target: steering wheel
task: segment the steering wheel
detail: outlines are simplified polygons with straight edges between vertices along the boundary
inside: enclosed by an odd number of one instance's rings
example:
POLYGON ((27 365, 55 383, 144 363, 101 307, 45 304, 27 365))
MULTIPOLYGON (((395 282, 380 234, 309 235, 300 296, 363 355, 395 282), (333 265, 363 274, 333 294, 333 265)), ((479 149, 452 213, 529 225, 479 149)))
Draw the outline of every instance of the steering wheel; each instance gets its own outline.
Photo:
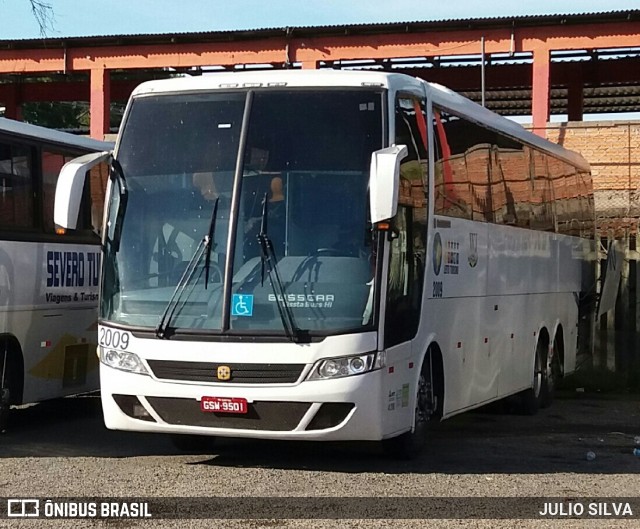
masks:
POLYGON ((209 264, 209 283, 223 283, 223 273, 220 267, 216 262, 210 261, 209 264))
POLYGON ((159 238, 159 242, 162 241, 163 250, 165 253, 165 257, 169 257, 171 259, 176 263, 182 261, 182 252, 180 248, 177 243, 177 237, 180 233, 179 230, 174 228, 172 232, 165 242, 162 236, 159 238))
POLYGON ((157 271, 141 276, 140 279, 144 280, 155 277, 159 279, 159 286, 165 286, 169 280, 170 276, 175 273, 176 267, 183 259, 182 251, 176 241, 179 231, 175 228, 166 240, 161 232, 157 239, 158 250, 152 253, 151 260, 156 262, 157 271))
POLYGON ((333 248, 318 248, 310 254, 310 257, 327 256, 338 256, 342 255, 342 253, 339 249, 333 248))

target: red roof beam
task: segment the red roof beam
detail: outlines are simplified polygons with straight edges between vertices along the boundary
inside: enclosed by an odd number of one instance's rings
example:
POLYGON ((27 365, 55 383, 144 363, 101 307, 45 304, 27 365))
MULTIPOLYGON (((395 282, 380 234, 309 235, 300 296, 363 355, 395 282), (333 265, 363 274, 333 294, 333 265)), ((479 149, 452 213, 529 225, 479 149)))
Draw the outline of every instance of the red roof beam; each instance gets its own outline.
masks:
MULTIPOLYGON (((575 85, 574 80, 580 77, 586 85, 635 83, 637 79, 636 72, 640 71, 640 57, 592 62, 551 62, 551 87, 575 85)), ((57 81, 44 83, 38 82, 25 82, 17 84, 0 84, 0 101, 5 102, 12 98, 16 89, 21 102, 64 101, 89 101, 89 86, 88 82, 75 81, 71 82, 57 81)), ((458 91, 477 90, 480 82, 480 65, 475 65, 434 68, 394 68, 393 72, 404 73, 442 84, 458 91)), ((532 64, 486 65, 486 90, 499 89, 530 88, 532 84, 532 64)), ((111 100, 116 101, 126 101, 134 88, 144 80, 115 80, 111 79, 111 100)))
POLYGON ((636 45, 640 40, 640 23, 632 21, 622 23, 594 24, 515 28, 512 35, 511 28, 377 34, 373 35, 316 36, 310 37, 251 39, 209 43, 169 44, 67 48, 65 65, 65 49, 0 50, 0 73, 41 72, 99 69, 124 69, 205 66, 214 65, 283 63, 287 61, 309 64, 321 61, 433 56, 471 55, 480 53, 480 40, 484 35, 486 53, 531 52, 542 49, 553 50, 616 48, 636 45))

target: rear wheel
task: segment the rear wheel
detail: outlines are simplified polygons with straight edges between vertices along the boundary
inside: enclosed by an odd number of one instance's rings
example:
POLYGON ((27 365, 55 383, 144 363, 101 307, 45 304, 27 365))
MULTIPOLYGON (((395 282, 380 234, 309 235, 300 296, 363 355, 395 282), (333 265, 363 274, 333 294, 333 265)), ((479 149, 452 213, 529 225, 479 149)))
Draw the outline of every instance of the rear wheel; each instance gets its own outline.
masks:
POLYGON ((434 372, 433 357, 429 353, 425 358, 418 381, 416 391, 416 400, 413 430, 390 439, 383 440, 383 448, 386 454, 399 459, 412 459, 418 456, 426 445, 431 430, 438 419, 438 414, 442 404, 441 392, 436 384, 436 376, 434 372))
POLYGON ((546 354, 545 349, 545 344, 539 339, 536 349, 532 387, 524 391, 520 395, 520 400, 518 408, 519 412, 525 415, 535 415, 542 404, 542 395, 543 389, 547 384, 546 354))
POLYGON ((171 441, 175 448, 176 448, 182 452, 189 453, 203 453, 208 451, 213 447, 215 438, 210 436, 171 434, 170 437, 171 441))
POLYGON ((6 388, 0 388, 0 433, 4 433, 8 426, 8 420, 10 405, 10 391, 6 388))
POLYGON ((558 336, 555 337, 553 348, 549 350, 549 357, 545 364, 546 370, 546 377, 543 378, 543 383, 541 391, 540 407, 545 408, 549 407, 552 403, 554 399, 554 395, 556 386, 563 373, 560 344, 558 336))
POLYGON ((21 356, 12 349, 9 340, 2 340, 0 343, 0 432, 5 432, 9 422, 9 412, 11 404, 20 404, 22 401, 22 367, 21 356))

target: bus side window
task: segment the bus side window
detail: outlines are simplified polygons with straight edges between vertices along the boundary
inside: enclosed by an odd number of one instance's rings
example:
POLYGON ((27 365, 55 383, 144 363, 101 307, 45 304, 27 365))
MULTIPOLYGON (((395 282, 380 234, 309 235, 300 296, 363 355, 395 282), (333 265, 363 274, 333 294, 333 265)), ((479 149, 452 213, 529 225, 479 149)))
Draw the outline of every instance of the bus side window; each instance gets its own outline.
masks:
POLYGON ((491 194, 494 223, 528 228, 530 226, 531 212, 529 197, 529 188, 530 184, 529 171, 530 163, 528 153, 522 144, 499 134, 495 134, 495 141, 491 148, 491 154, 489 163, 491 179, 491 194))
POLYGON ((487 166, 492 134, 487 134, 478 126, 435 107, 433 128, 436 141, 435 178, 435 193, 434 210, 435 214, 471 220, 486 220, 487 212, 490 206, 487 166))
POLYGON ((86 179, 89 183, 88 196, 85 195, 87 203, 86 206, 89 211, 87 216, 88 226, 86 226, 99 235, 101 235, 107 182, 109 177, 109 168, 107 163, 104 162, 91 169, 86 179))
POLYGON ((2 230, 16 228, 27 229, 36 227, 34 215, 34 192, 31 157, 31 151, 30 147, 9 144, 2 142, 0 146, 0 224, 2 230))

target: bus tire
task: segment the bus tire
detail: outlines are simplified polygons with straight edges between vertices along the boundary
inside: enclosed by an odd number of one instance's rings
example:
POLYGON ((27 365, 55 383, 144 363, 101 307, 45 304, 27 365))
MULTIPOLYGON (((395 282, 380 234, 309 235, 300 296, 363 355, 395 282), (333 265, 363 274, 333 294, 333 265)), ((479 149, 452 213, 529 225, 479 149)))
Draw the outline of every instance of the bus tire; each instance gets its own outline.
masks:
POLYGON ((441 364, 438 356, 429 351, 425 357, 418 380, 416 391, 416 402, 413 429, 398 436, 382 441, 383 450, 387 455, 396 459, 410 460, 416 458, 425 448, 431 431, 438 419, 442 407, 441 374, 441 364))
POLYGON ((0 388, 0 433, 4 433, 8 427, 8 423, 10 406, 10 393, 8 388, 0 388))
POLYGON ((550 407, 554 399, 555 389, 557 384, 563 373, 562 364, 562 351, 561 346, 562 335, 556 334, 554 342, 553 348, 549 350, 550 357, 545 364, 547 370, 546 375, 543 379, 543 384, 541 390, 540 408, 545 408, 550 407))
POLYGON ((170 437, 173 446, 180 451, 186 453, 204 453, 209 451, 214 445, 214 437, 209 436, 186 434, 171 434, 170 437))
POLYGON ((545 342, 539 339, 536 348, 534 364, 534 372, 533 376, 532 387, 520 393, 519 400, 518 411, 523 415, 535 415, 541 406, 542 400, 542 388, 546 385, 547 371, 545 367, 546 363, 545 342))
POLYGON ((0 432, 6 431, 9 421, 9 411, 12 404, 22 404, 22 369, 21 354, 16 351, 11 341, 7 339, 0 340, 0 377, 4 376, 0 382, 0 432))

